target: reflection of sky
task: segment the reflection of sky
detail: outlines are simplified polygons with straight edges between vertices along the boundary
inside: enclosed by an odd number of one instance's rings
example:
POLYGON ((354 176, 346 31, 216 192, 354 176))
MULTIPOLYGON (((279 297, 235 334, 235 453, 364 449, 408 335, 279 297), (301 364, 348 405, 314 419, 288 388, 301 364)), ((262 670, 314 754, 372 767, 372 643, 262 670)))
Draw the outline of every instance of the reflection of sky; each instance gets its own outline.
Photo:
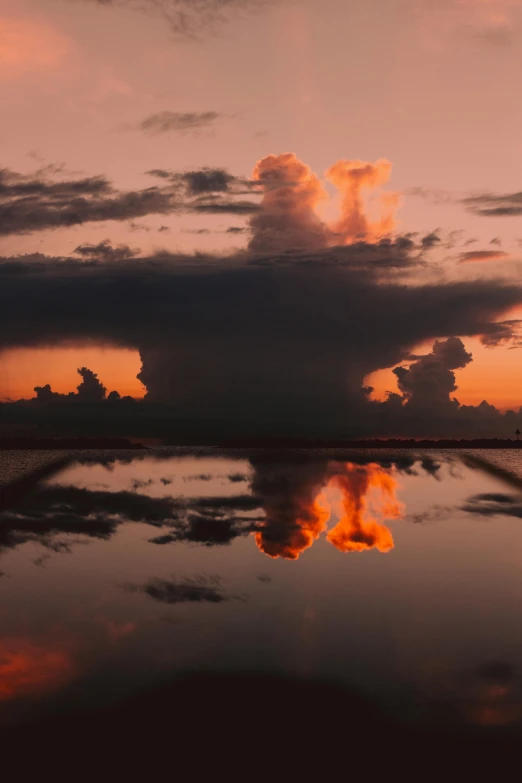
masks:
MULTIPOLYGON (((163 530, 141 522, 121 523, 108 540, 61 534, 59 540, 70 543, 70 551, 55 552, 35 538, 0 554, 0 619, 1 625, 0 674, 9 697, 0 702, 0 720, 8 721, 37 706, 17 700, 14 685, 25 698, 30 691, 42 709, 69 702, 87 703, 103 690, 107 699, 177 671, 199 668, 274 670, 310 677, 328 677, 357 686, 392 707, 398 694, 411 715, 430 720, 432 703, 442 694, 453 711, 450 719, 485 724, 516 722, 522 701, 517 669, 522 663, 522 628, 518 620, 522 603, 522 520, 505 515, 486 517, 459 510, 469 498, 481 493, 514 494, 496 479, 456 462, 442 465, 435 478, 416 464, 415 475, 390 470, 398 484, 397 497, 406 508, 402 519, 386 519, 395 545, 386 555, 376 550, 341 553, 322 535, 295 561, 267 557, 259 551, 250 532, 238 536, 227 545, 203 545, 185 541, 159 546, 148 542, 163 530), (494 667, 481 678, 480 672, 492 661, 505 665, 496 679, 494 667)), ((111 492, 130 490, 132 480, 143 482, 135 491, 149 496, 232 497, 248 493, 254 469, 249 460, 179 458, 115 463, 111 470, 99 465, 71 467, 47 482, 47 486, 72 484, 97 490, 107 483, 111 492)), ((338 521, 334 512, 329 527, 338 521)), ((335 492, 329 489, 333 506, 335 492)))
POLYGON ((121 462, 107 464, 74 464, 48 481, 60 485, 71 485, 94 490, 106 485, 112 492, 132 490, 134 479, 145 483, 137 489, 140 493, 153 497, 161 497, 166 495, 192 497, 213 495, 232 496, 245 491, 245 481, 230 481, 230 475, 237 479, 242 475, 248 476, 251 471, 250 463, 246 460, 220 459, 217 465, 215 458, 174 457, 168 458, 135 460, 128 464, 121 462))

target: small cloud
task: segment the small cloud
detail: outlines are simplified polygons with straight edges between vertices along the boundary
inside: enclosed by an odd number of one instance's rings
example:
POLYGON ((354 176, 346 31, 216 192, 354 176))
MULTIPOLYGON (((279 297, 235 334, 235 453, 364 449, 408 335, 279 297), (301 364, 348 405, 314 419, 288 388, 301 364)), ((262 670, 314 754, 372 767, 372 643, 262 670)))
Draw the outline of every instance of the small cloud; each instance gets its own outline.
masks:
POLYGON ((499 217, 522 216, 522 191, 517 192, 504 194, 484 193, 478 195, 465 197, 462 202, 468 211, 478 216, 493 217, 499 217))
POLYGON ((202 577, 189 578, 180 581, 159 579, 153 579, 142 585, 126 585, 127 589, 134 592, 142 592, 156 601, 167 604, 192 603, 223 603, 231 598, 220 589, 220 581, 218 577, 202 577))
POLYGON ((158 134, 172 132, 177 132, 186 133, 214 126, 217 120, 224 116, 214 111, 200 112, 175 112, 167 110, 150 115, 139 123, 137 127, 144 132, 152 134, 158 134))
POLYGON ((486 250, 481 251, 470 251, 461 253, 458 258, 459 263, 476 262, 482 262, 504 260, 509 257, 509 253, 504 251, 486 250))

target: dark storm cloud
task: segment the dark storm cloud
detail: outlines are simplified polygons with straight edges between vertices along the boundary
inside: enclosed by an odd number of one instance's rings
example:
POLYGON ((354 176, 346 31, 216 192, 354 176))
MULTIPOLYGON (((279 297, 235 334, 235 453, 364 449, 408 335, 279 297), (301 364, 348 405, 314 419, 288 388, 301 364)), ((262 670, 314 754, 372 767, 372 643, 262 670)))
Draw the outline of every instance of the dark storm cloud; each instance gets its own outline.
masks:
POLYGON ((142 585, 125 585, 126 589, 135 592, 142 592, 160 603, 173 604, 190 602, 201 603, 220 603, 231 599, 233 597, 223 592, 218 577, 205 577, 201 576, 177 581, 173 580, 153 579, 142 585))
POLYGON ((435 341, 432 353, 417 358, 408 368, 398 367, 393 371, 398 380, 398 387, 408 401, 407 405, 433 409, 444 404, 451 404, 449 395, 457 389, 453 370, 464 367, 472 360, 472 356, 466 351, 460 338, 454 337, 443 342, 435 341))
POLYGON ((200 112, 175 112, 166 110, 149 116, 142 120, 137 127, 147 133, 154 134, 158 134, 170 132, 178 132, 185 133, 215 126, 216 121, 220 119, 222 115, 214 111, 200 112))
POLYGON ((489 217, 518 216, 522 216, 522 192, 515 192, 504 194, 485 193, 475 196, 467 197, 461 201, 469 211, 476 215, 489 217))
POLYGON ((85 223, 112 220, 123 221, 152 214, 167 214, 173 212, 178 206, 171 188, 152 187, 136 191, 121 192, 116 190, 105 177, 93 177, 80 180, 53 180, 45 170, 26 176, 4 169, 0 172, 0 235, 21 234, 42 230, 80 225, 85 223))
POLYGON ((191 205, 191 210, 198 213, 205 214, 223 214, 246 215, 250 215, 259 211, 259 205, 254 202, 244 200, 240 201, 223 200, 216 198, 197 201, 191 205))
POLYGON ((423 237, 421 241, 421 245, 423 249, 429 249, 441 243, 442 240, 438 232, 439 231, 433 231, 423 237))
MULTIPOLYGON (((256 193, 255 186, 245 179, 231 175, 226 170, 205 168, 183 172, 177 172, 155 169, 147 173, 161 180, 161 184, 135 191, 119 191, 103 176, 80 179, 67 179, 60 167, 49 166, 26 176, 7 169, 0 170, 0 235, 21 234, 80 225, 91 222, 116 221, 131 221, 137 218, 157 214, 165 215, 184 212, 248 215, 259 209, 254 201, 237 200, 238 196, 256 193)), ((97 245, 81 244, 73 251, 86 260, 127 260, 140 252, 124 244, 114 248, 106 239, 97 245)), ((134 229, 148 230, 147 226, 131 224, 134 229)))
POLYGON ((99 6, 127 8, 157 15, 164 19, 174 34, 181 37, 198 38, 203 31, 212 31, 235 17, 258 12, 269 6, 275 0, 70 0, 74 2, 81 2, 99 6))
POLYGON ((203 169, 189 171, 181 175, 183 180, 187 186, 187 191, 189 195, 194 196, 200 195, 204 193, 221 192, 229 191, 233 183, 237 181, 236 178, 227 171, 222 169, 201 168, 203 169))
MULTIPOLYGON (((424 425, 421 420, 400 424, 405 400, 397 395, 384 405, 370 403, 361 390, 365 377, 372 371, 404 362, 414 345, 430 338, 479 335, 488 343, 510 340, 517 325, 510 322, 495 323, 503 312, 522 302, 522 288, 509 282, 486 280, 410 284, 400 276, 418 269, 415 255, 399 248, 392 242, 252 257, 241 254, 225 259, 201 255, 191 257, 167 255, 117 262, 87 264, 69 259, 6 259, 0 263, 0 348, 48 344, 89 339, 139 349, 142 361, 141 379, 147 389, 146 402, 157 405, 158 415, 186 433, 192 429, 226 438, 243 432, 308 436, 394 434, 395 425, 405 434, 424 425)), ((482 408, 480 420, 492 427, 501 423, 489 409, 482 408)), ((467 435, 474 415, 468 406, 460 432, 467 435)), ((453 421, 450 434, 456 434, 460 425, 453 421)))

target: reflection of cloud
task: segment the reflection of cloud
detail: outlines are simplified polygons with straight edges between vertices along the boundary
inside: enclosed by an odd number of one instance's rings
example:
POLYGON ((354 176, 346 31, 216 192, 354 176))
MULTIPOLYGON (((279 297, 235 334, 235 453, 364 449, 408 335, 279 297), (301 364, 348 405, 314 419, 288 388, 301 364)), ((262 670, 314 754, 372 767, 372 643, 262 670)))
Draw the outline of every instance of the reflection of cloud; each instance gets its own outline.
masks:
POLYGON ((374 463, 359 465, 347 462, 326 462, 313 464, 284 465, 256 464, 252 485, 254 491, 259 497, 267 518, 256 534, 256 542, 260 549, 270 556, 294 560, 320 536, 331 516, 331 506, 324 491, 328 486, 340 489, 342 498, 340 520, 327 536, 327 540, 342 552, 359 551, 375 548, 385 553, 393 547, 393 539, 389 529, 376 520, 401 518, 403 509, 395 497, 397 483, 389 471, 374 463))
POLYGON ((464 709, 469 721, 480 726, 503 726, 511 724, 520 719, 522 712, 519 696, 515 691, 515 673, 513 668, 509 663, 500 661, 492 661, 477 669, 471 689, 470 697, 464 709))
MULTIPOLYGON (((519 723, 522 717, 522 706, 520 680, 514 667, 508 661, 492 660, 474 669, 466 671, 448 671, 424 684, 423 700, 430 711, 446 728, 455 731, 462 723, 482 728, 508 726, 519 723)), ((480 734, 481 740, 486 735, 480 734)))
POLYGON ((347 462, 344 472, 333 478, 333 484, 341 488, 342 496, 343 516, 333 530, 328 533, 327 540, 342 552, 359 551, 375 548, 382 552, 387 552, 394 547, 392 534, 388 528, 376 520, 380 519, 400 519, 403 513, 403 506, 396 499, 397 482, 390 473, 376 464, 357 466, 347 462), (370 500, 369 495, 372 489, 378 490, 377 495, 370 500), (368 513, 372 504, 373 517, 368 513))
POLYGON ((142 592, 161 603, 173 604, 189 602, 196 603, 220 603, 228 600, 232 597, 223 592, 220 587, 220 581, 218 577, 206 577, 200 576, 179 581, 159 579, 153 579, 143 585, 128 585, 126 589, 142 592))
POLYGON ((73 665, 69 655, 65 650, 40 647, 24 639, 2 639, 0 643, 0 702, 23 696, 35 695, 57 689, 71 678, 73 673, 73 665))
POLYGON ((467 512, 487 517, 502 515, 506 516, 510 516, 522 519, 522 497, 513 496, 496 493, 486 493, 477 495, 468 499, 462 509, 467 512))

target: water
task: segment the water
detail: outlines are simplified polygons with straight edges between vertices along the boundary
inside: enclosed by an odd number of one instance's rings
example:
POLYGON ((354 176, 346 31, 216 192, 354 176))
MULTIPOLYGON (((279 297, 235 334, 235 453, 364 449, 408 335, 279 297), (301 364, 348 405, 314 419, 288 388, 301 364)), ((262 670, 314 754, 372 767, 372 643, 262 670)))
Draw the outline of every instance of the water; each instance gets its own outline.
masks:
MULTIPOLYGON (((522 489, 516 477, 509 483, 490 470, 450 452, 428 455, 377 453, 272 455, 242 452, 222 454, 158 451, 147 453, 73 455, 70 464, 44 479, 0 516, 0 726, 10 727, 108 708, 194 673, 255 674, 334 685, 358 696, 395 725, 516 735, 522 732, 522 489)), ((517 471, 516 455, 494 454, 497 467, 517 471)))

